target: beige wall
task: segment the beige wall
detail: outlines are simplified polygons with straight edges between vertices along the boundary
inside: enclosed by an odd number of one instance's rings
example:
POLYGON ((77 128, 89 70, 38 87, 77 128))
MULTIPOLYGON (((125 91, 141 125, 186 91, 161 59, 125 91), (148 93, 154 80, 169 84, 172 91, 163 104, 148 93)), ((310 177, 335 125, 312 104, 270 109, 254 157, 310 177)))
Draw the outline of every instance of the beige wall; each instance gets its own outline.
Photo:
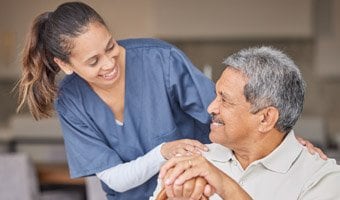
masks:
MULTIPOLYGON (((231 38, 246 38, 250 37, 275 38, 287 37, 300 38, 308 38, 312 37, 311 0, 244 0, 240 1, 236 0, 144 0, 105 0, 93 1, 87 0, 86 2, 95 8, 106 20, 117 38, 140 37, 158 37, 172 39, 187 39, 198 38, 202 39, 231 38)), ((58 4, 66 1, 54 0, 2 0, 0 8, 0 77, 10 78, 17 77, 19 73, 19 53, 22 48, 24 39, 30 23, 34 16, 48 10, 54 10, 58 4)))
MULTIPOLYGON (((324 17, 327 18, 329 25, 328 30, 321 33, 317 35, 316 39, 316 64, 317 68, 316 69, 316 73, 322 78, 340 78, 340 0, 332 0, 330 6, 330 11, 323 15, 329 15, 324 17)), ((340 87, 338 91, 340 94, 340 87)))
POLYGON ((165 0, 155 0, 156 6, 154 17, 156 16, 155 30, 157 35, 167 38, 247 38, 267 38, 290 37, 297 38, 312 37, 312 1, 310 0, 222 0, 165 0))
MULTIPOLYGON (((330 133, 340 133, 340 50, 340 1, 336 0, 99 0, 93 1, 85 0, 103 16, 117 39, 132 37, 158 37, 177 42, 179 44, 183 41, 190 41, 194 43, 182 47, 193 61, 203 65, 208 64, 203 58, 210 58, 216 60, 226 54, 225 49, 231 46, 238 47, 244 47, 248 44, 261 44, 262 40, 268 43, 280 44, 284 49, 288 49, 301 66, 305 77, 308 82, 308 87, 305 115, 316 115, 323 118, 327 122, 326 131, 330 133), (316 16, 317 16, 315 2, 330 2, 330 34, 316 34, 315 30, 316 16), (215 43, 205 43, 210 41, 215 41, 215 43)), ((0 123, 10 115, 14 115, 15 99, 9 94, 15 80, 19 77, 20 67, 19 58, 25 36, 33 17, 47 10, 52 10, 65 0, 0 0, 0 123)), ((215 77, 221 70, 218 65, 213 65, 213 73, 215 77)))

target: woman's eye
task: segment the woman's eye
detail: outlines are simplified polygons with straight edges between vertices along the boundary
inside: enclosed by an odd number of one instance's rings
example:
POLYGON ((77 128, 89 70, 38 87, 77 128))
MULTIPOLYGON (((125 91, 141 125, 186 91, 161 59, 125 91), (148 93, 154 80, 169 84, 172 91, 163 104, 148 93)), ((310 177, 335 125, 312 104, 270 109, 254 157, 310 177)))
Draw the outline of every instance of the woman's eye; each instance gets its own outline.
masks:
POLYGON ((114 49, 114 45, 113 45, 106 50, 108 51, 112 51, 114 49))
POLYGON ((97 64, 98 60, 99 59, 96 59, 92 61, 89 65, 91 66, 95 66, 97 64))

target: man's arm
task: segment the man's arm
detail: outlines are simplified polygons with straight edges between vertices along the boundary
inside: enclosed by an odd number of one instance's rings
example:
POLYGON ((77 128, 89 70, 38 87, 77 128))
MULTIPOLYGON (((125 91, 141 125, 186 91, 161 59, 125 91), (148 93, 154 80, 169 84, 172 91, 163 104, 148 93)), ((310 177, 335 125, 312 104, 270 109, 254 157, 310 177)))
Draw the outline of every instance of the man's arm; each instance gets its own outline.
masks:
POLYGON ((183 185, 187 181, 193 178, 198 177, 203 177, 207 181, 210 186, 218 195, 224 199, 238 199, 247 200, 251 199, 248 193, 231 178, 213 165, 202 156, 187 156, 185 157, 177 157, 173 158, 166 163, 161 169, 160 173, 160 177, 163 181, 166 186, 171 186, 175 187, 183 185), (169 174, 168 170, 172 168, 172 170, 169 174))

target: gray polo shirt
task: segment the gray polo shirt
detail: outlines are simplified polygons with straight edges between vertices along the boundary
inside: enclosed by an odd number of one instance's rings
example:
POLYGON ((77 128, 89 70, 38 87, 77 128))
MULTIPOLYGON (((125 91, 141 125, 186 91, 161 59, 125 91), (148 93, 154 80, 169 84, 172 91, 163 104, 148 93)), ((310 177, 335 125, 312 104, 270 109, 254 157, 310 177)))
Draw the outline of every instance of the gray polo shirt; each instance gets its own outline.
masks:
MULTIPOLYGON (((340 199, 340 166, 336 164, 335 159, 322 160, 317 154, 311 155, 306 148, 297 141, 293 131, 291 131, 277 148, 267 156, 252 163, 244 170, 239 163, 230 149, 218 144, 209 144, 209 152, 204 153, 204 156, 217 167, 238 182, 243 189, 255 200, 275 199, 276 200, 282 199, 283 200, 302 199, 333 200, 340 199)), ((215 195, 209 199, 222 199, 215 195)))
MULTIPOLYGON (((242 188, 255 200, 292 200, 296 199, 311 200, 333 200, 340 199, 340 166, 336 164, 335 159, 322 160, 317 154, 311 155, 306 148, 297 141, 293 131, 291 131, 277 148, 267 156, 252 163, 244 170, 241 166, 231 150, 221 145, 213 143, 207 145, 211 151, 205 152, 202 155, 217 167, 239 183, 242 188)), ((215 200, 222 199, 216 194, 209 198, 215 200)), ((154 193, 155 197, 161 189, 160 183, 154 193)))

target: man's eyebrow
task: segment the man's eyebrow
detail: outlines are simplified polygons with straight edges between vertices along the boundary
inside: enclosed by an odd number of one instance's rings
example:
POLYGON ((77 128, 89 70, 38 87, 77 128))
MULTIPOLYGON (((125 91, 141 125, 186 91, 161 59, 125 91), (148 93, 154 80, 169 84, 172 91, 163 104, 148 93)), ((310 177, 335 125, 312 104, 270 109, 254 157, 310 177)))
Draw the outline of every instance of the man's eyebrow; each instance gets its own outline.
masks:
POLYGON ((222 96, 222 98, 230 99, 228 97, 230 96, 224 92, 220 91, 217 93, 222 96))
POLYGON ((218 92, 221 97, 225 100, 230 101, 228 102, 233 102, 231 96, 228 94, 222 91, 220 91, 218 92))

